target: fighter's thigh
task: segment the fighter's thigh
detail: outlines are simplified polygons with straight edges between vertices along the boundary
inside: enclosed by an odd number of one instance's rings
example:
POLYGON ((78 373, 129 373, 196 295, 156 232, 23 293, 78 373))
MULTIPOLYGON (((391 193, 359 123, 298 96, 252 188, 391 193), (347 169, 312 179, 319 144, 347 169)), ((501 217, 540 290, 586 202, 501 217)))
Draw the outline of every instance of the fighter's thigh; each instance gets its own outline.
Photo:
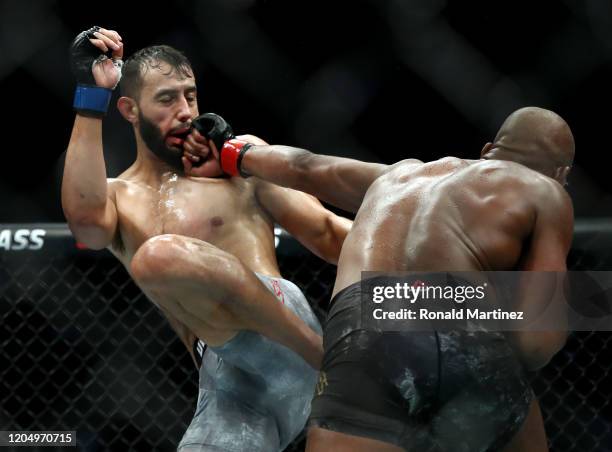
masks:
POLYGON ((246 282, 255 277, 236 257, 208 243, 198 239, 174 234, 164 234, 150 239, 143 243, 133 257, 130 266, 131 273, 138 284, 148 287, 166 286, 168 282, 173 283, 172 290, 182 286, 200 286, 207 283, 215 283, 207 289, 207 295, 212 296, 221 295, 239 291, 240 283, 246 282))
POLYGON ((204 241, 179 235, 166 234, 149 239, 138 250, 131 261, 130 270, 136 282, 148 296, 182 322, 197 335, 205 339, 207 335, 203 329, 223 330, 229 334, 242 328, 235 313, 240 307, 255 297, 272 296, 251 270, 247 268, 234 256, 204 241))
POLYGON ((506 447, 502 449, 502 452, 546 452, 549 450, 543 421, 538 401, 534 398, 530 406, 528 415, 520 429, 506 447))

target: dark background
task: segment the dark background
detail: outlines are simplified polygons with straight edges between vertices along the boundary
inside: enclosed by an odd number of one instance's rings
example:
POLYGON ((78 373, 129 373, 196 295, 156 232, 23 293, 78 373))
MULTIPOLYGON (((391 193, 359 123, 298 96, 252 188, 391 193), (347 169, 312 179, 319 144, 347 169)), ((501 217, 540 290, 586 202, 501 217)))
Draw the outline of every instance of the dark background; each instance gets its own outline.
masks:
MULTIPOLYGON (((226 117, 238 133, 253 133, 273 143, 301 146, 314 151, 389 163, 408 157, 432 160, 448 154, 474 158, 510 111, 529 104, 553 109, 567 119, 576 137, 577 157, 569 188, 578 218, 612 216, 608 157, 612 68, 612 3, 608 0, 553 0, 503 2, 456 0, 355 0, 351 1, 221 0, 146 2, 96 2, 0 0, 0 92, 4 113, 0 119, 0 223, 63 221, 59 197, 63 158, 74 116, 71 106, 75 81, 69 71, 67 48, 77 33, 95 24, 120 31, 128 54, 146 45, 169 44, 187 52, 198 78, 200 111, 214 111, 226 117)), ((56 250, 48 245, 41 252, 0 252, 0 364, 0 388, 0 425, 18 429, 78 429, 80 450, 173 450, 192 416, 197 392, 195 369, 164 320, 136 288, 120 265, 106 254, 77 251, 67 234, 56 250)), ((551 451, 612 451, 610 388, 612 334, 585 332, 572 334, 565 349, 531 380, 542 406, 551 451)), ((573 270, 610 270, 612 266, 612 234, 609 222, 581 221, 568 262, 573 270)), ((279 255, 283 274, 299 285, 320 312, 327 304, 335 270, 312 257, 279 255)), ((104 146, 109 177, 118 175, 136 157, 132 130, 113 108, 105 122, 104 146)), ((303 450, 299 439, 288 450, 303 450)))
MULTIPOLYGON (((146 45, 165 43, 184 50, 192 62, 198 79, 200 112, 215 111, 226 117, 238 133, 254 133, 273 143, 295 145, 319 152, 390 163, 409 156, 429 160, 448 155, 476 157, 485 141, 492 139, 503 118, 517 107, 535 105, 553 109, 567 119, 575 134, 578 154, 569 187, 578 216, 609 216, 611 207, 608 157, 612 66, 612 3, 607 0, 510 2, 422 0, 360 0, 346 1, 228 0, 145 2, 93 2, 4 0, 0 2, 0 83, 3 109, 1 142, 3 159, 0 174, 0 222, 64 221, 58 197, 64 156, 73 120, 71 105, 74 86, 66 51, 75 34, 95 24, 120 31, 128 55, 146 45)), ((118 175, 136 156, 131 129, 114 108, 105 121, 105 152, 109 177, 118 175)))

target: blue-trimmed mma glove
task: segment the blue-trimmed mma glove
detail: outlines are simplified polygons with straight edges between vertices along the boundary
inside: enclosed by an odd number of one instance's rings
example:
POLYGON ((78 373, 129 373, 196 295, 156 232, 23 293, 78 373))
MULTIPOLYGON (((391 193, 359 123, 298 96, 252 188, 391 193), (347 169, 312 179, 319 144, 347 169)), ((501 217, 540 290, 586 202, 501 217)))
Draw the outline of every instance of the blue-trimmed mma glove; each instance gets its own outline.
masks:
POLYGON ((73 107, 80 115, 101 118, 106 114, 113 91, 119 82, 121 74, 123 47, 118 50, 109 49, 106 53, 91 43, 89 39, 100 39, 93 34, 100 31, 100 27, 94 26, 88 30, 81 32, 71 44, 70 53, 71 69, 77 81, 73 107))
POLYGON ((240 176, 244 178, 251 176, 241 169, 241 163, 244 155, 253 144, 236 139, 231 126, 220 116, 214 113, 205 113, 192 120, 192 126, 203 136, 213 141, 219 153, 219 161, 222 171, 226 174, 232 176, 240 176))

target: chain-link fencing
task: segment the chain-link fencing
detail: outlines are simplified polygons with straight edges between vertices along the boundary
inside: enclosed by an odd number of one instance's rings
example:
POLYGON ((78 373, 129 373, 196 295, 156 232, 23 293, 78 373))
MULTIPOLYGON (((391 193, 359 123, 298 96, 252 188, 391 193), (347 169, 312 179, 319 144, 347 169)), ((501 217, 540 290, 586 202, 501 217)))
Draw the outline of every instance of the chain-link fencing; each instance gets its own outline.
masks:
MULTIPOLYGON (((197 372, 184 347, 157 309, 136 287, 123 267, 109 253, 79 250, 63 225, 41 225, 1 227, 0 243, 4 248, 0 255, 0 430, 76 430, 79 451, 128 450, 174 450, 193 415, 197 398, 197 372)), ((611 389, 612 336, 608 333, 581 332, 572 334, 565 347, 548 366, 532 377, 533 387, 540 400, 552 451, 612 451, 612 424, 611 389)), ((307 253, 289 237, 283 235, 277 248, 282 274, 302 289, 320 317, 325 316, 336 268, 307 253)), ((600 270, 612 267, 612 233, 599 226, 578 230, 570 258, 571 268, 600 270)), ((304 446, 303 434, 286 451, 302 451, 304 446)))

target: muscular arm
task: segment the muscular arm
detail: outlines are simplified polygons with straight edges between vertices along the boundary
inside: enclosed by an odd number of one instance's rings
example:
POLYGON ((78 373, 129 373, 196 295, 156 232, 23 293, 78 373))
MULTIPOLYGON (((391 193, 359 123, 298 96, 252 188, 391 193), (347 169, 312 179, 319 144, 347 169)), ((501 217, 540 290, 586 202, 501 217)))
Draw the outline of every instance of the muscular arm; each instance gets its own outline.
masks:
MULTIPOLYGON (((116 232, 117 226, 117 210, 114 202, 109 194, 102 148, 102 119, 77 114, 68 147, 62 183, 62 205, 68 224, 76 238, 90 248, 101 249, 110 244, 116 232)), ((120 71, 114 62, 123 57, 123 45, 117 32, 96 27, 78 34, 71 46, 72 68, 79 84, 91 86, 92 82, 99 88, 113 90, 120 78, 120 71), (112 51, 112 58, 96 62, 95 55, 98 51, 100 54, 112 51)), ((103 111, 90 102, 81 103, 89 96, 80 97, 77 111, 84 112, 93 109, 98 117, 103 111)))
POLYGON ((343 242, 352 224, 350 220, 336 215, 323 207, 317 199, 304 193, 259 180, 256 187, 256 195, 260 203, 273 219, 312 252, 323 259, 333 264, 337 264, 338 259, 343 242))
POLYGON ((77 115, 68 147, 62 183, 62 205, 68 224, 76 239, 92 249, 101 249, 110 244, 116 232, 117 226, 117 211, 114 201, 110 198, 106 176, 106 171, 102 148, 102 120, 77 115))
POLYGON ((344 210, 352 212, 357 212, 367 190, 374 180, 378 177, 387 169, 386 165, 366 162, 345 158, 315 154, 305 150, 286 146, 268 145, 258 145, 253 147, 245 154, 241 167, 243 171, 278 185, 309 193, 320 199, 344 210))
MULTIPOLYGON (((517 309, 525 312, 525 318, 537 319, 546 311, 549 318, 554 316, 554 321, 562 323, 547 331, 516 331, 511 336, 523 362, 528 369, 533 370, 543 367, 564 346, 567 336, 565 310, 566 302, 563 298, 563 285, 567 268, 566 261, 571 244, 573 232, 573 210, 570 198, 563 189, 551 180, 535 197, 537 203, 536 218, 528 249, 522 261, 519 269, 526 272, 522 277, 517 309)), ((532 325, 533 330, 539 329, 532 325)))

